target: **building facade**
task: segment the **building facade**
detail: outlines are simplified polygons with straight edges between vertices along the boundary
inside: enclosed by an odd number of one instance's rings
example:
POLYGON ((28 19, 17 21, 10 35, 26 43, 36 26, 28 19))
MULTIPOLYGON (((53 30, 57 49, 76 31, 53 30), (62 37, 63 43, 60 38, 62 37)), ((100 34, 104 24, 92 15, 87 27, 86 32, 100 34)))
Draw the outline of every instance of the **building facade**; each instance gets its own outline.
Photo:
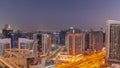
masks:
POLYGON ((90 31, 89 34, 89 48, 93 50, 101 50, 103 48, 104 44, 104 35, 103 31, 90 31))
POLYGON ((64 46, 65 44, 66 31, 61 31, 59 32, 58 41, 58 45, 60 45, 64 46))
POLYGON ((82 32, 80 33, 81 35, 81 40, 82 50, 82 54, 85 54, 85 52, 88 48, 89 50, 89 33, 87 32, 82 32))
POLYGON ((51 41, 51 35, 49 34, 42 34, 42 48, 43 54, 49 54, 51 50, 51 44, 52 46, 51 41))
POLYGON ((78 55, 82 53, 82 49, 81 40, 81 35, 77 33, 78 34, 67 34, 66 39, 66 43, 68 55, 78 55))
POLYGON ((120 62, 120 21, 111 20, 107 20, 106 25, 106 44, 107 54, 107 58, 109 61, 120 62))
POLYGON ((51 50, 51 44, 52 46, 51 41, 51 34, 39 34, 34 34, 34 40, 36 36, 37 35, 38 43, 38 51, 43 54, 48 54, 51 50))

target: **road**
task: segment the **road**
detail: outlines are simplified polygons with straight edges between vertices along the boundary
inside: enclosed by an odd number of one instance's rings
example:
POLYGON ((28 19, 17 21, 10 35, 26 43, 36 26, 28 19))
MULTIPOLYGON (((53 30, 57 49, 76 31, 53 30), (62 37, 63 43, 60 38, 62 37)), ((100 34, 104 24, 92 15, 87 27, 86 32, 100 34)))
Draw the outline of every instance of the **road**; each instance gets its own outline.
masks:
POLYGON ((14 68, 14 66, 13 66, 7 61, 2 57, 0 55, 0 61, 4 63, 4 64, 10 68, 14 68), (3 59, 4 59, 4 60, 3 61, 3 59))
POLYGON ((105 58, 106 52, 104 51, 102 52, 97 53, 87 56, 86 56, 82 59, 81 60, 76 62, 72 62, 64 63, 56 64, 56 68, 89 68, 87 67, 92 68, 100 68, 102 64, 103 66, 105 62, 105 58))

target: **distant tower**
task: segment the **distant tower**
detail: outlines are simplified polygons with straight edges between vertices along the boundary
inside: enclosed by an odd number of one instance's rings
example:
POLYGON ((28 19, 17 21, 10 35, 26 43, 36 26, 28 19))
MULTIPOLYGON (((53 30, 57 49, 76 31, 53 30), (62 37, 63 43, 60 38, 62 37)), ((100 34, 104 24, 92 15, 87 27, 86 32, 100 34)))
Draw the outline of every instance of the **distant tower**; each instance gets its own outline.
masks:
POLYGON ((9 30, 11 30, 11 28, 10 24, 6 24, 4 29, 9 30))
POLYGON ((110 61, 116 62, 120 62, 120 21, 111 20, 107 20, 106 25, 106 43, 107 55, 107 59, 110 61))
POLYGON ((10 25, 11 24, 6 24, 3 30, 2 29, 3 38, 10 38, 9 33, 12 33, 13 31, 10 25))

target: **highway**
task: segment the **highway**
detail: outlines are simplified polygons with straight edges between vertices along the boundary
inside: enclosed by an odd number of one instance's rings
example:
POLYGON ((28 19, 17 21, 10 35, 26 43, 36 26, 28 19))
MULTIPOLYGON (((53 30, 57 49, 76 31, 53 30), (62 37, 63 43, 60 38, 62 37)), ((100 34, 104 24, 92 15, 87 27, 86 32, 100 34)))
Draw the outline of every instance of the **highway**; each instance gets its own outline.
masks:
POLYGON ((58 56, 58 54, 62 51, 63 47, 60 47, 52 53, 53 54, 47 57, 48 59, 52 59, 58 56))
POLYGON ((79 61, 75 62, 71 62, 65 63, 56 64, 56 68, 89 68, 87 67, 92 68, 99 68, 103 65, 105 64, 105 58, 106 52, 104 51, 102 52, 97 53, 87 56, 86 56, 79 61))
POLYGON ((10 66, 10 62, 9 64, 8 61, 3 60, 4 58, 0 56, 0 61, 4 63, 4 64, 10 68, 14 68, 11 64, 10 66))
POLYGON ((55 65, 49 65, 51 66, 47 66, 44 68, 55 68, 55 65))

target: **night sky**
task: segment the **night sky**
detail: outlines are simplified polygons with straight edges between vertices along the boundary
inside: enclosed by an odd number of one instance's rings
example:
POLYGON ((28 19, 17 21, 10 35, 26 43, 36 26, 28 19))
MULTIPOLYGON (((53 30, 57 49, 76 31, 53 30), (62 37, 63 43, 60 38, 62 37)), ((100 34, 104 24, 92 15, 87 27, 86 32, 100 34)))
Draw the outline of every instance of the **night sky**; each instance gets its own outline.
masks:
POLYGON ((107 19, 109 19, 120 20, 120 0, 0 0, 0 29, 3 29, 4 25, 7 24, 11 24, 12 28, 16 30, 18 29, 26 31, 35 30, 57 30, 66 29, 70 27, 71 26, 78 28, 86 29, 93 28, 99 29, 100 28, 105 28, 105 23, 107 19))

